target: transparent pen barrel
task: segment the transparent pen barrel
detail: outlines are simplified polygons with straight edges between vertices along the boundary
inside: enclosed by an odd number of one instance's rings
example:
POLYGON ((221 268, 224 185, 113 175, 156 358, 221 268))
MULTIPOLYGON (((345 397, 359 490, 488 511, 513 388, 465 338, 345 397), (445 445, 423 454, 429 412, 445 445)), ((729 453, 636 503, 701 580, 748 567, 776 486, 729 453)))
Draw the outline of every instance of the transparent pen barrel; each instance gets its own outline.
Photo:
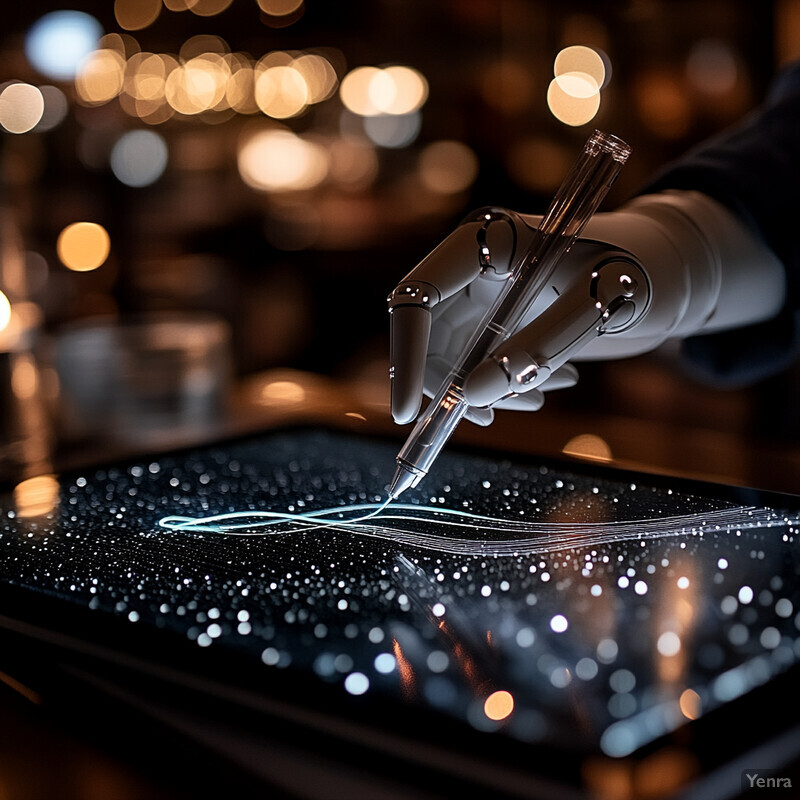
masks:
POLYGON ((595 130, 559 188, 532 239, 514 267, 505 289, 489 309, 452 370, 451 378, 460 384, 473 369, 502 341, 514 331, 549 280, 559 262, 572 246, 605 197, 630 154, 630 147, 619 138, 595 130))
POLYGON ((525 251, 517 261, 503 291, 489 310, 462 352, 447 380, 422 415, 398 456, 398 460, 415 472, 426 473, 467 412, 469 405, 463 396, 463 385, 467 375, 493 351, 519 324, 538 295, 547 283, 560 260, 569 250, 606 195, 630 153, 628 145, 616 137, 596 130, 587 141, 583 150, 557 192, 525 251))

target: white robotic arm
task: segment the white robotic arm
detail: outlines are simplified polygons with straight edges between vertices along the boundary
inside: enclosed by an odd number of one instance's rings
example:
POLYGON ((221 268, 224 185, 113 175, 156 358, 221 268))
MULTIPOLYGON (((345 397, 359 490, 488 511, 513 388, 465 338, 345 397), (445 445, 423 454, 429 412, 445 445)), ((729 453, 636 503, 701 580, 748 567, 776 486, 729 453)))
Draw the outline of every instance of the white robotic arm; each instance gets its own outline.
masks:
POLYGON ((581 358, 616 358, 650 351, 667 340, 749 325, 776 316, 785 301, 786 281, 784 266, 753 229, 723 205, 701 193, 676 191, 642 196, 615 212, 595 216, 585 227, 584 238, 610 242, 631 254, 644 268, 650 284, 650 307, 638 322, 618 337, 594 340, 582 351, 581 358))
MULTIPOLYGON (((542 392, 574 384, 578 374, 569 361, 620 358, 651 351, 669 339, 747 325, 771 318, 781 310, 785 294, 785 268, 752 228, 715 200, 695 192, 667 192, 640 197, 617 211, 595 215, 534 301, 521 324, 469 376, 463 388, 471 407, 467 417, 480 424, 490 424, 493 408, 537 409, 544 403, 542 392)), ((472 215, 406 277, 390 295, 392 412, 397 422, 410 422, 418 413, 423 393, 432 397, 497 294, 540 219, 496 208, 472 215)))

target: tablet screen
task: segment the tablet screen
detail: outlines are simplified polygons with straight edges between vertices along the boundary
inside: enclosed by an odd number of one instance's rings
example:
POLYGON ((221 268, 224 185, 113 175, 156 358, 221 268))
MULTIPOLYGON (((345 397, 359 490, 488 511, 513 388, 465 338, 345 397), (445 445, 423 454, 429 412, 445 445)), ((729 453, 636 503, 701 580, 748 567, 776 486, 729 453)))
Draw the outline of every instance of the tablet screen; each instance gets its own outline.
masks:
POLYGON ((766 502, 761 494, 610 471, 448 450, 425 481, 387 506, 385 490, 393 471, 397 445, 347 433, 305 429, 279 432, 125 465, 25 481, 3 495, 0 540, 2 581, 119 619, 121 626, 157 627, 201 647, 235 651, 257 662, 265 675, 284 670, 339 687, 343 697, 376 695, 459 720, 473 729, 567 749, 623 757, 790 669, 800 658, 800 555, 794 499, 766 502))

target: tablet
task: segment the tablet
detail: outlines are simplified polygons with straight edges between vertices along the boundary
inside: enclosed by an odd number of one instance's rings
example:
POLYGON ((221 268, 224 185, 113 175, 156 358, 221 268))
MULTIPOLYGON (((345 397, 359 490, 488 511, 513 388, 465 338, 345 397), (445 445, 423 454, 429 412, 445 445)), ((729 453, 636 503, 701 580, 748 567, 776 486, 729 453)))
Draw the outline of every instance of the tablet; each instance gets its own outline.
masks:
POLYGON ((420 486, 385 504, 398 443, 366 434, 313 426, 278 430, 156 457, 23 481, 0 495, 0 630, 14 641, 17 661, 30 651, 37 679, 45 685, 55 671, 95 693, 122 698, 218 749, 253 736, 271 740, 225 756, 306 796, 328 797, 325 786, 291 784, 297 763, 274 755, 278 746, 373 775, 422 796, 450 797, 455 788, 491 790, 493 797, 613 797, 614 787, 629 787, 634 797, 654 782, 671 796, 735 796, 747 770, 777 775, 800 751, 796 710, 800 630, 800 508, 796 497, 523 456, 448 449, 420 486))

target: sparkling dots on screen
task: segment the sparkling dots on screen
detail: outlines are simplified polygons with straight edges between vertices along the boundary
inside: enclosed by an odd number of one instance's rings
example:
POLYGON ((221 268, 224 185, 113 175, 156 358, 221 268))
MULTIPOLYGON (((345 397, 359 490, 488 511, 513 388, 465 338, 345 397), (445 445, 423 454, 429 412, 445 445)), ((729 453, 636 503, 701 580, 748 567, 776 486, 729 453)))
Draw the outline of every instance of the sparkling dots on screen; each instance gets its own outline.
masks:
POLYGON ((155 626, 221 658, 234 649, 264 671, 290 670, 294 676, 338 686, 346 697, 374 696, 421 703, 482 730, 533 742, 556 738, 561 721, 571 732, 593 730, 606 754, 623 755, 669 731, 669 726, 722 704, 800 660, 800 596, 796 581, 795 519, 693 495, 552 468, 492 461, 446 453, 423 489, 380 510, 396 454, 391 447, 316 434, 304 438, 284 434, 135 463, 122 468, 90 470, 55 482, 45 504, 24 486, 0 512, 0 567, 7 581, 81 604, 142 631, 155 626), (692 687, 659 679, 679 665, 693 676, 692 687), (591 726, 580 727, 573 710, 591 714, 591 726))

